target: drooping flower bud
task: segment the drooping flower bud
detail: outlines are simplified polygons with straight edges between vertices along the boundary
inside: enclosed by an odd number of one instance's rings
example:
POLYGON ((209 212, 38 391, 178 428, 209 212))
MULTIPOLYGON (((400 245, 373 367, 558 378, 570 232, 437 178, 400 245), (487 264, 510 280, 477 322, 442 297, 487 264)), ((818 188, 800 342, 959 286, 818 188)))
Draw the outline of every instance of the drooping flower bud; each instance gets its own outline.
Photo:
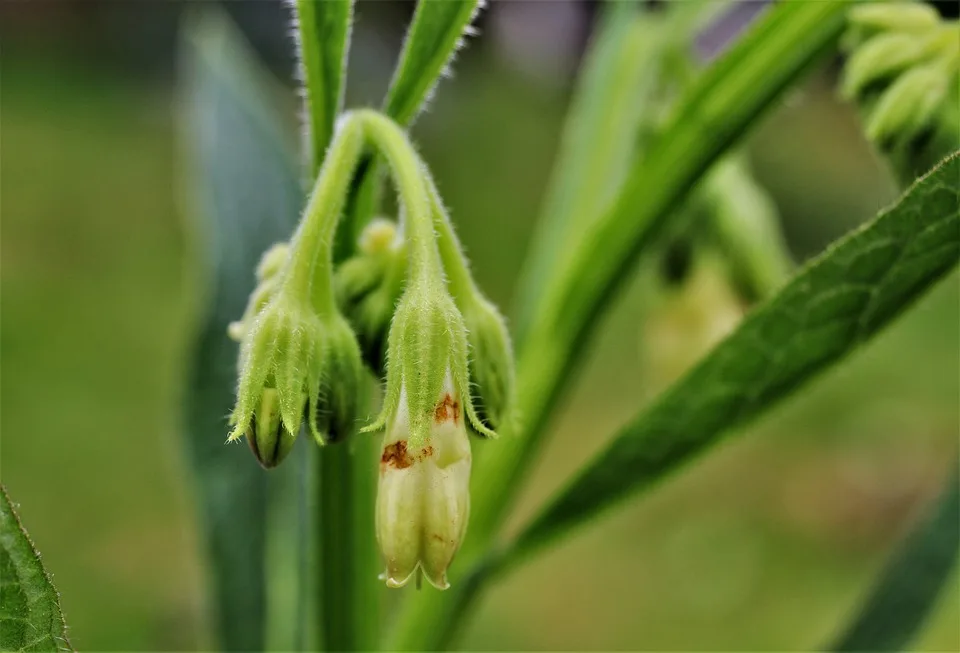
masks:
POLYGON ((465 535, 469 512, 469 482, 471 454, 460 398, 448 369, 438 395, 433 398, 435 406, 426 436, 422 442, 411 444, 411 423, 405 387, 401 387, 398 407, 387 425, 380 463, 376 523, 377 536, 385 561, 386 568, 383 577, 389 587, 403 587, 420 569, 434 588, 443 589, 449 587, 446 572, 465 535))
POLYGON ((852 6, 848 14, 848 19, 853 26, 873 31, 882 31, 895 30, 909 32, 921 32, 937 26, 940 22, 939 14, 935 8, 923 3, 905 2, 867 4, 852 6))
POLYGON ((323 354, 323 334, 320 322, 309 306, 297 301, 281 290, 260 311, 244 338, 241 348, 237 400, 230 420, 233 428, 228 439, 233 440, 245 435, 251 440, 251 447, 264 466, 275 466, 289 450, 300 428, 303 412, 309 398, 318 392, 323 354), (278 443, 288 435, 291 444, 278 443))
POLYGON ((356 337, 345 319, 337 312, 320 318, 323 350, 319 363, 315 388, 310 397, 308 408, 308 422, 312 435, 319 444, 339 441, 356 430, 356 423, 358 400, 361 393, 362 365, 360 352, 356 337))
POLYGON ((511 343, 504 319, 494 305, 479 293, 460 303, 469 344, 469 366, 472 394, 480 420, 491 429, 500 429, 507 419, 512 401, 514 378, 514 363, 511 343))
POLYGON ((268 387, 264 390, 247 434, 248 443, 258 462, 265 468, 269 469, 274 467, 282 461, 292 449, 296 438, 283 427, 280 415, 277 392, 274 388, 268 387))
POLYGON ((357 335, 363 357, 373 370, 383 374, 386 351, 386 335, 394 309, 402 291, 404 275, 406 268, 406 248, 394 222, 384 219, 375 219, 364 230, 359 241, 359 253, 339 266, 335 276, 335 288, 338 306, 350 323, 357 335))
POLYGON ((467 336, 463 318, 449 294, 441 286, 422 280, 413 280, 404 293, 394 315, 388 335, 387 376, 386 392, 380 415, 374 423, 363 430, 370 431, 379 430, 389 424, 399 409, 401 402, 400 396, 402 387, 406 398, 405 404, 409 414, 411 447, 421 447, 427 437, 436 407, 436 401, 449 374, 457 396, 462 397, 463 411, 470 425, 481 435, 494 436, 493 432, 481 423, 473 405, 469 391, 469 370, 467 356, 467 336))
POLYGON ((880 144, 888 144, 897 141, 909 141, 928 126, 947 96, 948 87, 947 80, 938 70, 931 66, 918 66, 901 75, 880 98, 871 111, 867 122, 866 131, 869 138, 880 144))
POLYGON ((887 3, 874 5, 855 6, 848 12, 849 25, 843 47, 851 53, 843 72, 842 89, 845 98, 857 101, 863 114, 866 134, 889 158, 894 170, 904 183, 912 182, 916 175, 960 145, 960 21, 942 19, 935 8, 919 3, 887 3))

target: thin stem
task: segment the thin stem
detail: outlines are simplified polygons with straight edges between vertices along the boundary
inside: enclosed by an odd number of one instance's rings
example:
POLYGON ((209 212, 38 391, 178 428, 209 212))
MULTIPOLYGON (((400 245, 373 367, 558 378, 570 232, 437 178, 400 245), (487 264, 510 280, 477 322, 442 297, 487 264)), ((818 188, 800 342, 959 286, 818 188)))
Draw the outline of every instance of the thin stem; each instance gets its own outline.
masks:
POLYGON ((355 115, 348 113, 342 117, 297 230, 292 240, 291 253, 283 289, 304 301, 313 301, 315 308, 322 316, 334 310, 332 283, 332 240, 345 200, 349 184, 361 152, 363 141, 362 129, 355 115))
POLYGON ((423 180, 423 173, 418 156, 403 130, 388 118, 372 110, 360 110, 356 113, 362 120, 366 135, 377 147, 386 159, 405 213, 410 245, 410 262, 411 278, 431 284, 442 278, 443 270, 436 244, 428 197, 423 180))
POLYGON ((477 293, 477 288, 470 271, 468 263, 461 244, 452 226, 449 215, 443 203, 433 178, 427 166, 421 162, 422 171, 430 201, 433 218, 433 223, 438 235, 437 244, 446 275, 450 292, 459 301, 467 301, 477 293))
POLYGON ((318 551, 317 601, 316 605, 322 648, 329 651, 370 650, 377 641, 378 601, 372 508, 375 489, 371 470, 376 469, 370 448, 376 445, 375 438, 353 435, 360 438, 355 447, 342 443, 315 449, 317 499, 315 516, 316 544, 318 551))

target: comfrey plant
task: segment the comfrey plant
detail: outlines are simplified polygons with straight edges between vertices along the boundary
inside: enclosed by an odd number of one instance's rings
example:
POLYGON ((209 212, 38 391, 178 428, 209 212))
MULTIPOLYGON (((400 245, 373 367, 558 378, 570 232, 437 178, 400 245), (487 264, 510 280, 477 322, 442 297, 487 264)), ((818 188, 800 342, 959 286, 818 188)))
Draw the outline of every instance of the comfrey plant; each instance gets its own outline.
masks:
MULTIPOLYGON (((186 25, 184 44, 184 132, 210 290, 186 386, 185 433, 212 573, 211 600, 220 644, 227 650, 432 650, 450 646, 479 597, 507 573, 619 502, 652 489, 673 472, 852 353, 957 266, 960 255, 960 55, 957 25, 920 3, 782 2, 771 5, 709 63, 694 54, 699 35, 729 24, 726 2, 607 3, 594 33, 577 82, 555 167, 519 281, 511 329, 474 280, 441 193, 407 133, 481 9, 479 0, 419 1, 381 110, 343 108, 345 65, 353 16, 352 0, 292 1, 302 84, 306 164, 300 172, 288 147, 270 83, 227 20, 208 7, 186 25), (902 181, 904 193, 892 206, 799 267, 788 256, 774 205, 738 150, 745 134, 825 53, 847 54, 838 95, 858 105, 865 131, 902 181), (641 331, 666 334, 683 346, 659 348, 661 390, 515 532, 505 537, 501 526, 551 431, 551 420, 604 316, 640 261, 657 271, 665 302, 681 308, 670 321, 651 317, 641 331), (383 192, 394 189, 398 215, 384 218, 383 192), (239 448, 222 445, 245 437, 262 469, 239 448), (383 594, 426 577, 429 588, 383 594)), ((910 644, 956 559, 960 481, 955 474, 932 510, 900 547, 851 622, 841 633, 809 632, 771 646, 835 650, 890 650, 910 644)), ((4 553, 2 650, 69 648, 56 593, 4 493, 0 493, 4 553)))
MULTIPOLYGON (((343 100, 353 4, 350 0, 292 1, 304 104, 304 167, 288 147, 273 88, 229 23, 209 7, 187 24, 184 42, 184 139, 209 291, 186 385, 185 434, 211 568, 211 601, 220 643, 227 650, 434 650, 451 645, 479 598, 513 569, 628 497, 640 495, 863 345, 958 265, 960 255, 960 27, 923 3, 774 2, 709 62, 693 46, 731 23, 727 2, 609 3, 604 6, 577 80, 556 163, 517 288, 510 328, 471 274, 446 203, 408 133, 481 7, 478 0, 419 1, 382 107, 344 110, 343 100), (745 134, 820 60, 829 53, 845 58, 837 96, 857 105, 864 131, 904 186, 900 200, 811 260, 795 266, 783 241, 776 207, 753 176, 740 147, 745 134), (640 331, 668 335, 680 348, 659 347, 660 391, 517 530, 502 530, 517 495, 549 436, 557 408, 617 294, 636 269, 655 270, 663 302, 680 308, 668 321, 651 316, 640 331), (246 438, 260 467, 240 448, 222 443, 246 438), (384 192, 395 191, 397 215, 388 217, 384 192)), ((890 650, 910 645, 957 559, 960 482, 955 473, 940 499, 899 548, 848 626, 838 633, 806 632, 768 647, 890 650)), ((5 493, 0 493, 3 557, 1 650, 52 650, 69 646, 57 596, 5 493)))

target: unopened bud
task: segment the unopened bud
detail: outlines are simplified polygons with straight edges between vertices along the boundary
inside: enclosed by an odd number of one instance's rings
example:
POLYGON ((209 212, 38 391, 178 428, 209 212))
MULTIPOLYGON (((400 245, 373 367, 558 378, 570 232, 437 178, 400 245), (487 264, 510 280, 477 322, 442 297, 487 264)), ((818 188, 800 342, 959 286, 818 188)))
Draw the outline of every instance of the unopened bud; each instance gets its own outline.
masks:
POLYGON ((335 287, 337 304, 355 331, 364 360, 379 374, 384 371, 386 335, 393 313, 402 291, 404 274, 406 267, 406 247, 397 233, 396 224, 379 218, 366 227, 360 239, 360 253, 338 267, 335 277, 335 287))
POLYGON ((852 6, 848 14, 849 21, 856 26, 879 31, 898 31, 911 32, 922 31, 938 25, 940 21, 939 13, 935 8, 925 3, 903 2, 892 2, 858 5, 852 6))
POLYGON ((277 394, 276 390, 268 387, 264 389, 259 406, 255 411, 254 418, 250 424, 247 439, 249 445, 259 463, 265 468, 272 468, 279 464, 293 448, 295 437, 288 432, 282 425, 277 394))
POLYGON ((871 84, 900 72, 922 60, 925 48, 922 40, 911 34, 899 33, 883 33, 872 38, 854 51, 845 65, 843 76, 842 93, 847 99, 853 99, 871 84))
POLYGON ((885 91, 871 111, 866 126, 867 135, 873 141, 883 146, 891 146, 899 142, 909 141, 929 126, 947 95, 947 81, 942 73, 933 66, 923 66, 913 68, 902 75, 885 91))
POLYGON ((241 346, 237 399, 231 418, 233 429, 228 439, 233 440, 245 435, 255 441, 250 444, 260 460, 277 464, 292 444, 299 430, 305 405, 319 384, 319 360, 322 338, 321 324, 309 307, 292 300, 280 290, 257 315, 241 346), (277 443, 281 429, 289 436, 290 444, 277 443), (265 454, 271 447, 276 445, 279 456, 265 454))
POLYGON ((322 349, 316 372, 317 378, 310 383, 316 388, 311 395, 307 410, 307 419, 312 434, 319 444, 340 441, 356 430, 357 408, 362 376, 362 362, 356 338, 345 319, 340 314, 334 314, 321 319, 322 349))
POLYGON ((471 387, 477 413, 481 421, 492 430, 501 428, 508 415, 512 400, 514 381, 514 366, 511 342, 504 319, 493 304, 479 294, 461 303, 464 323, 466 327, 469 346, 469 364, 471 387))

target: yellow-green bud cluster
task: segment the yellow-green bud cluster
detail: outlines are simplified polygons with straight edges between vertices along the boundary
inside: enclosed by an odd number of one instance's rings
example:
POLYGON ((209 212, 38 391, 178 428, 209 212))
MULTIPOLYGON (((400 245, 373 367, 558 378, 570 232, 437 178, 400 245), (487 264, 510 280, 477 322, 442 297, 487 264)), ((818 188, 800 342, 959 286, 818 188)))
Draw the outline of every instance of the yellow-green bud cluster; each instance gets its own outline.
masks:
POLYGON ((374 370, 386 369, 386 388, 381 414, 365 431, 385 429, 377 507, 377 536, 386 561, 387 585, 400 586, 420 572, 437 588, 447 588, 446 571, 464 536, 469 512, 470 432, 489 437, 506 422, 513 390, 513 358, 505 320, 477 287, 428 170, 399 126, 381 114, 363 109, 342 116, 299 228, 288 246, 278 245, 266 253, 258 270, 258 284, 242 319, 230 326, 230 335, 242 341, 238 390, 230 439, 246 436, 259 461, 268 468, 277 464, 291 449, 303 420, 319 443, 334 441, 353 430, 364 357, 374 370), (400 224, 381 219, 372 221, 361 235, 357 254, 334 270, 331 250, 336 222, 344 205, 351 178, 364 144, 372 145, 385 160, 399 195, 400 224))
POLYGON ((385 372, 386 336, 388 327, 402 290, 406 267, 406 247, 395 222, 381 218, 372 221, 364 230, 360 238, 358 253, 338 267, 335 277, 335 287, 338 306, 347 318, 356 333, 364 359, 371 368, 379 374, 385 372))
POLYGON ((953 133, 959 129, 955 123, 960 120, 957 104, 960 100, 960 23, 941 19, 936 9, 927 4, 902 2, 865 5, 851 8, 849 15, 850 28, 845 40, 850 56, 845 67, 841 90, 848 99, 858 99, 864 111, 866 135, 881 147, 892 150, 908 145, 926 132, 935 131, 944 123, 953 133))
POLYGON ((331 249, 332 237, 363 142, 363 134, 354 122, 342 121, 291 244, 277 244, 265 253, 257 270, 258 284, 241 319, 228 327, 229 336, 241 341, 237 398, 231 418, 230 441, 246 436, 259 462, 266 467, 276 466, 289 453, 304 421, 317 443, 333 442, 354 429, 362 370, 359 346, 346 320, 336 309, 333 292, 331 249))

